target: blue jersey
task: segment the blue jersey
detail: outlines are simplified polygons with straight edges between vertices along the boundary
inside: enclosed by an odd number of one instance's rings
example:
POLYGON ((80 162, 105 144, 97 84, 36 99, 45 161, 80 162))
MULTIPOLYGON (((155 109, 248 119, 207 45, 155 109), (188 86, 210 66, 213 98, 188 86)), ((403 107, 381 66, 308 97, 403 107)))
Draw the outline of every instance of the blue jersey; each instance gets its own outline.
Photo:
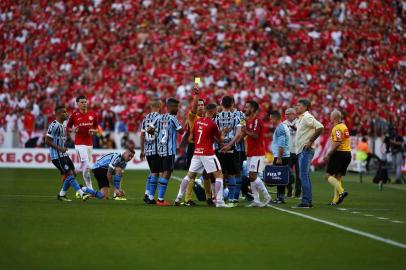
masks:
MULTIPOLYGON (((224 144, 228 143, 236 136, 237 132, 237 128, 241 125, 241 121, 239 117, 233 112, 221 112, 216 115, 216 116, 214 120, 216 124, 224 135, 224 144), (224 133, 224 131, 227 127, 228 131, 224 133)), ((215 149, 219 150, 220 149, 220 145, 216 143, 215 144, 215 149)))
POLYGON ((109 169, 113 170, 118 167, 124 169, 126 168, 127 164, 127 162, 122 158, 121 154, 117 153, 111 153, 104 155, 98 159, 94 165, 93 164, 93 169, 103 168, 104 169, 109 169))
MULTIPOLYGON (((241 126, 245 126, 246 124, 246 118, 245 114, 242 111, 236 110, 234 112, 240 120, 241 126)), ((235 147, 236 151, 241 152, 245 152, 245 146, 244 139, 241 139, 240 142, 236 143, 235 147)))
MULTIPOLYGON (((60 147, 64 147, 65 146, 66 138, 66 129, 64 125, 55 120, 50 124, 50 125, 47 132, 47 136, 51 138, 52 138, 52 142, 56 145, 60 147)), ((49 147, 51 159, 54 160, 63 157, 68 156, 67 153, 63 153, 51 147, 50 148, 49 147)))
POLYGON ((176 117, 168 113, 160 115, 152 125, 151 123, 151 127, 155 128, 155 133, 157 136, 158 155, 162 157, 173 155, 176 155, 177 141, 177 135, 178 131, 182 129, 176 117))
POLYGON ((289 143, 290 141, 290 133, 289 129, 285 124, 281 123, 276 127, 276 128, 273 135, 272 146, 271 144, 272 153, 275 158, 278 157, 279 149, 281 147, 282 147, 284 151, 282 157, 283 158, 290 157, 289 143))
POLYGON ((144 118, 141 127, 141 132, 145 134, 144 149, 145 155, 148 156, 155 155, 158 153, 157 146, 157 137, 156 135, 147 133, 147 130, 149 126, 155 122, 160 115, 159 113, 155 112, 151 112, 144 118))

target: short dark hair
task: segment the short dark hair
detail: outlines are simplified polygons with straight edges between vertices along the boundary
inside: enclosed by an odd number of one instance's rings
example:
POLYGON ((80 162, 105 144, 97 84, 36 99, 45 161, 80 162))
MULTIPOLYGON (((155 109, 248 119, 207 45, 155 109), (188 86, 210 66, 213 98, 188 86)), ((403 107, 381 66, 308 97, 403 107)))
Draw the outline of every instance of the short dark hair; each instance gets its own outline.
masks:
POLYGON ((279 120, 281 119, 281 115, 280 112, 275 110, 276 111, 271 111, 270 116, 275 118, 279 120))
POLYGON ((212 103, 205 106, 206 111, 207 110, 217 109, 217 105, 212 103))
POLYGON ((231 107, 234 102, 234 98, 230 96, 224 96, 222 99, 222 103, 221 103, 223 107, 227 109, 231 107))
POLYGON ((250 104, 251 107, 256 111, 258 111, 259 107, 258 103, 256 101, 250 100, 246 102, 249 104, 250 104))
POLYGON ((309 110, 311 105, 311 102, 307 99, 302 99, 298 101, 298 102, 304 106, 309 110))
POLYGON ((177 99, 173 98, 169 98, 166 103, 168 105, 175 105, 179 104, 179 101, 177 99))
POLYGON ((203 102, 204 104, 204 99, 200 98, 199 97, 198 102, 203 102))
POLYGON ((133 154, 135 154, 135 150, 131 147, 127 148, 127 150, 133 154))
POLYGON ((77 104, 81 99, 86 99, 87 100, 86 96, 82 95, 79 95, 76 99, 77 104))
POLYGON ((57 105, 55 108, 55 113, 57 113, 63 109, 67 108, 66 107, 65 105, 57 105))

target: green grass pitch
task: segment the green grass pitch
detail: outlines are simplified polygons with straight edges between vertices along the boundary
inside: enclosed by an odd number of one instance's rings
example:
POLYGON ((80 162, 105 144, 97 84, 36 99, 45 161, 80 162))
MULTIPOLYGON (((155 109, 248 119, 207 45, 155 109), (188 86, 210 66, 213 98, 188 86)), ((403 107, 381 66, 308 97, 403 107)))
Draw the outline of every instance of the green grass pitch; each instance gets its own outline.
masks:
MULTIPOLYGON (((332 188, 322 178, 323 172, 312 173, 314 200, 314 209, 292 210, 291 205, 298 203, 297 199, 288 199, 288 204, 279 207, 292 212, 284 212, 274 208, 256 209, 241 207, 230 209, 207 208, 203 202, 196 208, 145 206, 142 200, 147 171, 126 171, 124 178, 124 185, 129 201, 102 201, 94 199, 84 202, 78 200, 68 203, 55 200, 60 187, 59 174, 54 170, 0 169, 0 265, 1 269, 180 269, 335 269, 406 269, 406 189, 401 185, 388 185, 381 191, 371 183, 370 177, 364 177, 364 183, 359 183, 359 175, 351 174, 346 178, 344 184, 350 195, 338 209, 327 206, 332 194, 332 188), (369 234, 371 238, 306 218, 308 216, 369 234), (404 247, 399 247, 373 238, 390 239, 404 247), (307 216, 298 216, 293 213, 299 213, 307 216)), ((179 182, 171 179, 166 199, 173 200, 178 190, 179 182)), ((178 171, 173 174, 182 178, 184 172, 178 171)), ((73 193, 71 189, 68 194, 73 199, 73 193)))

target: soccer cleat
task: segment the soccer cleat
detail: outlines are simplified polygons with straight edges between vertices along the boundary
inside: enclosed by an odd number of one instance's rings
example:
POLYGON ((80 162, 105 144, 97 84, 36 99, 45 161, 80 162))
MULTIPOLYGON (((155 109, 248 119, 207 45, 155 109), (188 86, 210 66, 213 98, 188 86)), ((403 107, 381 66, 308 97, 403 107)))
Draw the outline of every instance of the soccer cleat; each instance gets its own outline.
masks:
POLYGON ((143 201, 146 203, 148 202, 149 198, 150 197, 146 194, 145 193, 143 201))
POLYGON ((122 196, 113 196, 113 200, 124 201, 128 200, 127 199, 126 197, 122 196))
POLYGON ((181 203, 177 201, 175 201, 173 205, 174 206, 176 207, 181 206, 181 203))
POLYGON ((327 205, 330 206, 337 206, 337 204, 333 202, 331 202, 327 205))
POLYGON ((256 208, 263 207, 263 204, 262 203, 253 201, 252 203, 246 206, 246 207, 251 208, 256 208))
POLYGON ((297 209, 305 209, 314 207, 311 205, 313 204, 300 203, 300 204, 293 206, 292 207, 292 208, 297 209))
POLYGON ((71 202, 72 200, 67 197, 66 195, 64 196, 57 195, 57 199, 63 201, 67 202, 71 202))
POLYGON ((78 200, 79 198, 80 200, 81 196, 79 192, 75 192, 77 193, 75 195, 78 200))
POLYGON ((150 200, 152 199, 147 199, 149 200, 145 203, 148 205, 156 205, 157 203, 155 199, 150 200))
POLYGON ((91 196, 92 195, 84 193, 82 197, 81 197, 84 202, 88 200, 91 196))
POLYGON ((219 202, 216 203, 216 208, 231 208, 223 201, 221 201, 219 202))
POLYGON ((206 200, 207 205, 210 207, 215 207, 215 205, 212 199, 210 198, 206 200))
POLYGON ((170 206, 170 203, 166 201, 162 200, 158 200, 156 203, 157 206, 170 206))
POLYGON ((187 202, 182 203, 183 206, 189 207, 193 207, 197 205, 194 201, 190 200, 187 202))
POLYGON ((227 202, 227 206, 230 208, 233 208, 239 206, 233 202, 229 202, 228 204, 227 202))
POLYGON ((338 199, 337 204, 338 205, 342 203, 344 201, 345 197, 347 197, 349 193, 345 191, 344 192, 340 194, 338 199))

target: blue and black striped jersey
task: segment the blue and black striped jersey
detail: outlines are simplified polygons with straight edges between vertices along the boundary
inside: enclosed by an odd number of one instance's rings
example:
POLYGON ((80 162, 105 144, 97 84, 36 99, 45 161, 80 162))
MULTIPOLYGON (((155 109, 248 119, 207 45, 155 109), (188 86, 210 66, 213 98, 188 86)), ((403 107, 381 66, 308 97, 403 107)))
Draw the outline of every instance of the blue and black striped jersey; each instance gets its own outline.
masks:
MULTIPOLYGON (((236 110, 233 112, 238 116, 236 117, 240 118, 240 122, 241 126, 245 126, 246 124, 246 117, 245 115, 242 111, 236 110)), ((241 141, 237 143, 236 143, 235 147, 236 151, 241 152, 245 152, 245 146, 244 139, 241 139, 241 141)))
MULTIPOLYGON (((62 124, 55 120, 50 124, 48 128, 47 135, 48 137, 52 138, 53 143, 60 147, 64 147, 65 146, 66 138, 66 127, 62 124)), ((68 156, 67 153, 63 153, 51 147, 50 148, 49 147, 51 159, 54 160, 63 157, 68 156)))
POLYGON ((155 122, 160 115, 160 114, 156 112, 152 112, 148 114, 147 114, 143 120, 141 127, 141 133, 145 133, 144 150, 146 156, 156 155, 158 153, 157 144, 157 137, 156 135, 147 133, 147 130, 149 126, 155 122))
POLYGON ((177 141, 177 135, 178 131, 182 129, 176 117, 168 113, 160 115, 152 125, 151 123, 151 127, 155 128, 155 133, 157 136, 158 155, 163 157, 165 156, 176 155, 177 141))
MULTIPOLYGON (((214 120, 217 125, 224 135, 224 144, 228 143, 236 136, 237 132, 237 128, 241 125, 241 121, 239 117, 233 112, 228 111, 224 111, 217 114, 214 120), (224 133, 224 131, 227 127, 228 131, 224 133)), ((220 149, 220 145, 216 143, 215 144, 215 148, 216 150, 220 149)))
POLYGON ((127 162, 122 158, 121 154, 117 153, 110 153, 105 155, 104 155, 98 159, 94 165, 93 164, 93 169, 103 168, 105 169, 109 169, 109 168, 113 170, 117 167, 124 169, 126 168, 127 164, 127 162))

